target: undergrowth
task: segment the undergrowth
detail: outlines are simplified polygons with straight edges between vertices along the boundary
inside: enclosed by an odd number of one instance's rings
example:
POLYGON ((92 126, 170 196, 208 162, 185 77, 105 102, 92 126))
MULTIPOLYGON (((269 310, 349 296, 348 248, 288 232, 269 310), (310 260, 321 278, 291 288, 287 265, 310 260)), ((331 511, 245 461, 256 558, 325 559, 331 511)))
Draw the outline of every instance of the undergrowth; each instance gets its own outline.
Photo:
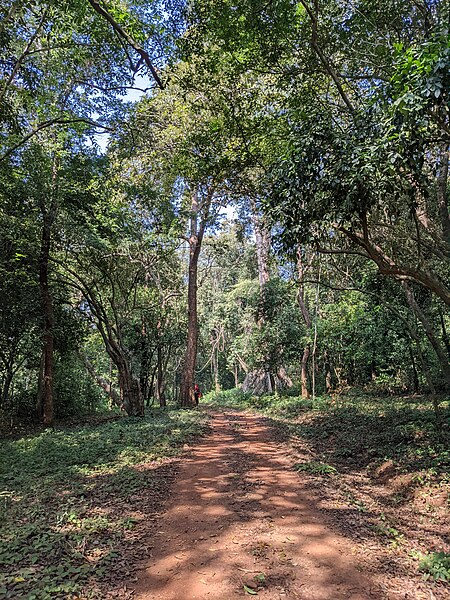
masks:
POLYGON ((434 552, 429 554, 420 556, 419 569, 423 574, 425 580, 431 578, 436 581, 450 582, 450 554, 443 552, 434 552))
MULTIPOLYGON (((426 397, 378 397, 362 393, 350 393, 340 396, 327 396, 305 399, 298 396, 270 395, 256 396, 234 389, 206 395, 204 400, 212 406, 255 410, 272 419, 274 425, 282 428, 288 437, 302 437, 310 443, 324 461, 336 467, 350 469, 372 465, 392 459, 399 471, 427 471, 416 477, 448 476, 450 464, 450 438, 448 428, 439 434, 436 427, 435 417, 431 403, 426 397)), ((450 423, 450 400, 441 402, 442 421, 450 423)))
MULTIPOLYGON (((346 510, 366 515, 365 521, 382 545, 388 546, 391 550, 401 548, 406 551, 409 546, 407 538, 408 529, 402 521, 401 507, 414 499, 413 489, 416 489, 424 504, 419 510, 420 519, 429 519, 432 526, 436 509, 427 499, 445 492, 450 481, 450 452, 449 443, 450 401, 444 400, 440 403, 441 419, 447 426, 439 430, 430 400, 425 397, 380 397, 356 391, 346 394, 305 400, 297 396, 267 395, 256 397, 235 389, 211 395, 207 398, 211 406, 253 410, 266 416, 282 438, 307 448, 311 460, 295 464, 294 469, 308 476, 332 476, 336 478, 335 483, 343 492, 343 502, 348 506, 346 510), (359 480, 361 475, 368 476, 366 480, 370 489, 371 483, 383 485, 383 477, 403 479, 403 486, 387 488, 386 507, 389 517, 375 509, 378 487, 370 509, 366 506, 367 497, 361 496, 351 483, 354 475, 359 480)), ((424 577, 444 585, 450 581, 450 555, 436 550, 433 539, 426 555, 422 554, 417 564, 424 577)), ((425 548, 426 534, 420 546, 425 548)))
POLYGON ((0 598, 22 598, 33 599, 102 597, 98 583, 111 578, 113 573, 124 568, 122 555, 126 538, 137 522, 132 513, 134 499, 141 494, 149 493, 158 496, 161 476, 157 471, 164 468, 164 458, 176 455, 189 438, 202 432, 206 425, 205 416, 197 411, 156 411, 146 419, 126 418, 97 425, 45 432, 3 444, 0 459, 0 598))

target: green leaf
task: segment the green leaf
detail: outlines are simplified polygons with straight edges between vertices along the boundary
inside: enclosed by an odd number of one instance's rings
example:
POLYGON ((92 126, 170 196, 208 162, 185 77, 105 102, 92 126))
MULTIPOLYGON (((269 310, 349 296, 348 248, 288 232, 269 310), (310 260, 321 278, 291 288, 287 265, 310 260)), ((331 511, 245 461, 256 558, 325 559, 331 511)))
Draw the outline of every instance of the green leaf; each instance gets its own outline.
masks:
POLYGON ((258 592, 244 584, 243 587, 245 592, 251 595, 257 595, 258 593, 258 592))

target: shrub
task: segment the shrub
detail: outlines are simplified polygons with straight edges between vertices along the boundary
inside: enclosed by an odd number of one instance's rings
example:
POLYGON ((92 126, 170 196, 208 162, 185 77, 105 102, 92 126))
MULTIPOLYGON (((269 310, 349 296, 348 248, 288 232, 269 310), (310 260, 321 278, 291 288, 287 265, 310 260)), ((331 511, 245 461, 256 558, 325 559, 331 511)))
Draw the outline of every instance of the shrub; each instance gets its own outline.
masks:
POLYGON ((432 578, 436 581, 450 582, 450 554, 443 552, 433 552, 422 556, 419 563, 419 570, 424 573, 424 579, 432 578))

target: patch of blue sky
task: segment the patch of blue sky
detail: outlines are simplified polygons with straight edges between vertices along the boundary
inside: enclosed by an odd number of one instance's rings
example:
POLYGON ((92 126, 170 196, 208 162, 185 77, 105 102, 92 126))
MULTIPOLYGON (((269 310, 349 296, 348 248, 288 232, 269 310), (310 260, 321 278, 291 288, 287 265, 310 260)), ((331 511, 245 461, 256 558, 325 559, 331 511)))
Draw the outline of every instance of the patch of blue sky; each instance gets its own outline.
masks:
MULTIPOLYGON (((124 88, 124 94, 122 97, 122 101, 126 103, 136 103, 144 96, 151 92, 154 86, 154 85, 150 80, 147 74, 138 74, 134 77, 132 85, 131 83, 129 87, 124 88)), ((98 131, 93 137, 93 143, 97 144, 102 153, 106 152, 110 137, 109 131, 98 131)), ((98 115, 94 115, 94 119, 98 117, 98 115)))

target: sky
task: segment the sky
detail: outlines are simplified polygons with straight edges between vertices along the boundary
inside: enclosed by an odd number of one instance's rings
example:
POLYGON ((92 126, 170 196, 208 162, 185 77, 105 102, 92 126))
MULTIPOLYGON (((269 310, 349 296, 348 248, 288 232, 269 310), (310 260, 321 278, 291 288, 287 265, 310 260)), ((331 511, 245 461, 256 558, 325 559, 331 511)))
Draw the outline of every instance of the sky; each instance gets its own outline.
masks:
MULTIPOLYGON (((144 90, 152 86, 147 74, 143 75, 139 74, 135 76, 134 83, 134 87, 140 89, 128 89, 126 94, 123 97, 123 101, 128 102, 137 102, 145 94, 144 90)), ((108 144, 109 138, 109 132, 103 132, 95 135, 94 137, 102 152, 105 152, 108 144)))

